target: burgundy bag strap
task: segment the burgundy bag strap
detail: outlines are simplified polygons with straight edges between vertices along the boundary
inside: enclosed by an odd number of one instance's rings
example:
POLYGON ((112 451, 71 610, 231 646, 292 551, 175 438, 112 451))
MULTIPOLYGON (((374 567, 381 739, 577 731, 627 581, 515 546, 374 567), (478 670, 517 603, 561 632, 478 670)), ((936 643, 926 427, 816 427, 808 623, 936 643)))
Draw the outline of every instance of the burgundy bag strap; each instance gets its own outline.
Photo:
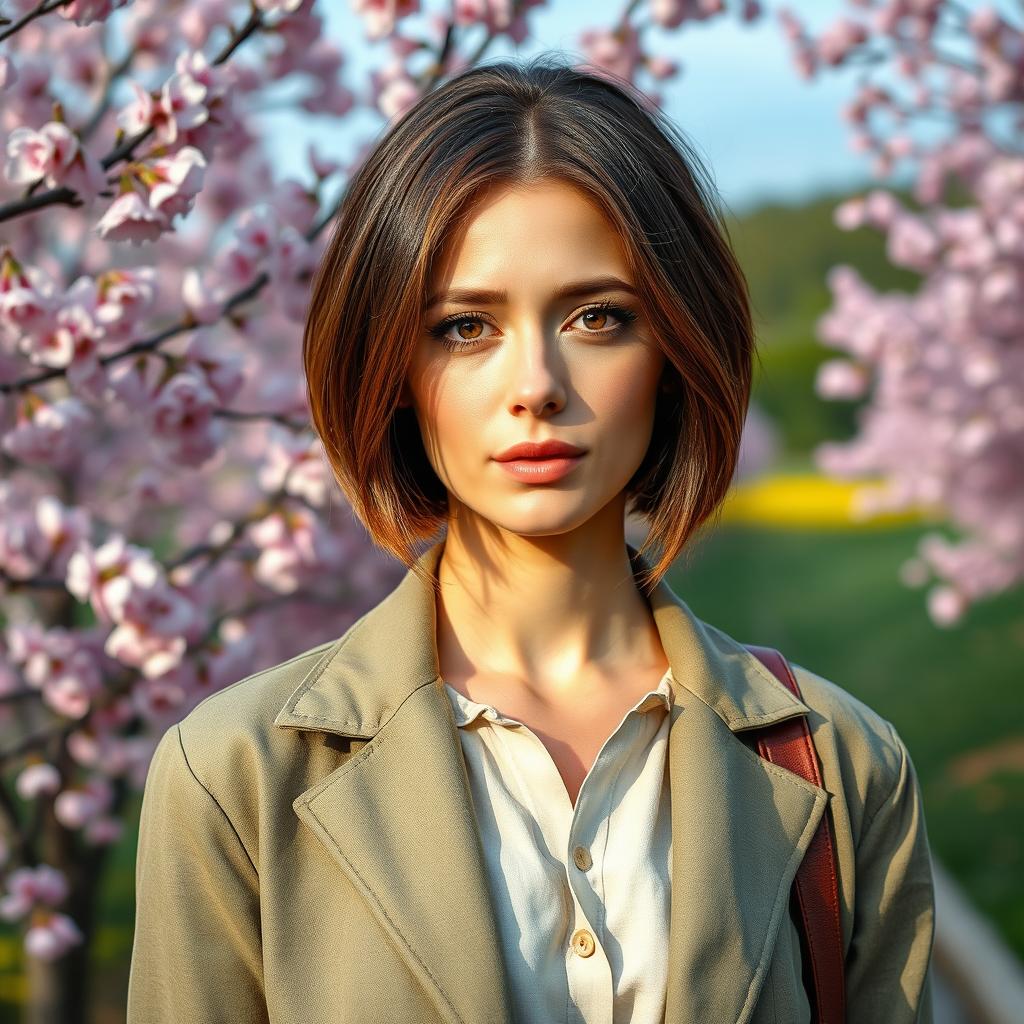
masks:
MULTIPOLYGON (((845 974, 841 927, 835 840, 833 835, 830 810, 827 806, 797 872, 794 882, 812 967, 817 1024, 843 1024, 845 1017, 845 974)), ((823 788, 817 755, 806 716, 798 716, 754 731, 760 756, 823 788)), ((748 644, 747 649, 756 657, 800 700, 801 695, 795 676, 783 655, 773 648, 748 644)))

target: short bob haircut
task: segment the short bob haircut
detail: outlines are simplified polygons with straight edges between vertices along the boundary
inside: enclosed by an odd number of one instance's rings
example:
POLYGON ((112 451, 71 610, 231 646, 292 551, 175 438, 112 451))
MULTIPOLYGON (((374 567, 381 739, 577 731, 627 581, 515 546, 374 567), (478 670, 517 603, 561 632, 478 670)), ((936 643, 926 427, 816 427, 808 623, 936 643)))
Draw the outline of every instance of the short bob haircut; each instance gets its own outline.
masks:
POLYGON ((347 182, 337 220, 314 279, 303 341, 303 358, 312 420, 337 481, 375 544, 415 569, 416 543, 434 537, 448 519, 448 492, 429 464, 413 409, 396 405, 419 334, 432 260, 480 190, 497 182, 512 186, 558 178, 586 192, 618 230, 634 282, 642 283, 641 308, 667 358, 649 450, 626 487, 627 512, 645 517, 650 532, 639 554, 656 545, 661 557, 638 578, 645 593, 664 575, 694 532, 718 510, 734 475, 750 394, 754 341, 747 283, 730 246, 725 220, 710 175, 683 136, 636 87, 602 70, 581 69, 548 52, 525 61, 504 59, 481 64, 456 75, 422 97, 386 131, 347 182))

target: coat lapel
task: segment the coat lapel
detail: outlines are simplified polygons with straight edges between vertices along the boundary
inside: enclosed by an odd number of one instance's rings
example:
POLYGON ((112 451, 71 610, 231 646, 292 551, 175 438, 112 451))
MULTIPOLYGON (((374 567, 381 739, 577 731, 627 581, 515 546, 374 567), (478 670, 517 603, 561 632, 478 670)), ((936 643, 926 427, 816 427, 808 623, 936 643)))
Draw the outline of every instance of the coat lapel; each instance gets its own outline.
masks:
MULTIPOLYGON (((737 734, 810 711, 741 644, 696 617, 679 597, 662 583, 650 596, 652 612, 676 682, 668 752, 672 814, 672 882, 666 1023, 673 1024, 694 1021, 746 1022, 751 1018, 762 986, 781 923, 787 912, 791 884, 827 803, 828 792, 762 759, 737 734)), ((643 564, 631 548, 634 570, 643 564)))
MULTIPOLYGON (((294 799, 293 809, 348 875, 434 1004, 438 1019, 455 1024, 508 1021, 509 993, 486 878, 482 848, 454 717, 439 674, 436 650, 436 608, 433 594, 411 570, 394 591, 359 620, 291 695, 275 719, 276 726, 327 731, 370 741, 326 778, 294 799)), ((420 560, 435 572, 441 549, 435 545, 420 560)))
MULTIPOLYGON (((329 852, 367 902, 446 1022, 508 1021, 510 1000, 460 741, 437 665, 435 596, 411 569, 396 589, 358 621, 322 658, 279 711, 274 725, 336 733, 369 741, 360 751, 294 801, 295 812, 329 852)), ((669 757, 673 827, 671 924, 666 1024, 705 1020, 746 1022, 752 1014, 788 902, 790 885, 826 805, 827 792, 756 756, 737 733, 809 711, 741 645, 698 619, 663 580, 648 598, 675 679, 669 757)), ((422 568, 434 575, 443 549, 443 539, 419 556, 422 568)), ((628 547, 635 574, 647 565, 632 546, 628 547)))

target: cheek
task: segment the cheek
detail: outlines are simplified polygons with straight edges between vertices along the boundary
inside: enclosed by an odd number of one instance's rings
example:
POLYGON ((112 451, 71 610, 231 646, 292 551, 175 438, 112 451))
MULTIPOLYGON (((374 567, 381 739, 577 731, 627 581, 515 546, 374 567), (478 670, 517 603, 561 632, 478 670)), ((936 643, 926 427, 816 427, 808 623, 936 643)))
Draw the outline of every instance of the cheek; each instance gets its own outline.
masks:
POLYGON ((479 381, 471 382, 450 373, 442 379, 438 379, 419 395, 420 405, 420 426, 428 452, 447 461, 458 460, 460 453, 468 454, 484 435, 485 419, 486 389, 479 381))
POLYGON ((626 360, 603 368, 598 372, 589 374, 585 387, 585 400, 594 413, 597 420, 609 429, 645 428, 652 424, 661 368, 657 361, 646 357, 626 360))

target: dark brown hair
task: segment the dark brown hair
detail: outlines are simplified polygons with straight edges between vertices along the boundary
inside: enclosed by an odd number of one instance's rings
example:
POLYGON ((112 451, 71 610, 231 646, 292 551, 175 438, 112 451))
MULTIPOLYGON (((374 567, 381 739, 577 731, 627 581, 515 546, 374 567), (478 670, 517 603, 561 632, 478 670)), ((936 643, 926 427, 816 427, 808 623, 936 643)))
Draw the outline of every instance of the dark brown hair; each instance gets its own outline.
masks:
POLYGON ((499 182, 515 185, 556 177, 584 191, 618 229, 648 324, 666 354, 665 378, 672 390, 659 392, 651 445, 627 488, 627 511, 647 518, 650 533, 640 553, 655 545, 662 553, 640 581, 645 590, 665 574, 694 532, 717 511, 734 475, 750 391, 754 342, 747 284, 731 249, 725 221, 711 177, 681 132, 634 86, 603 71, 582 69, 548 53, 530 59, 489 61, 462 72, 419 99, 381 138, 349 179, 337 220, 315 277, 303 341, 303 356, 312 420, 338 483, 374 542, 413 568, 417 543, 435 536, 447 520, 448 493, 428 461, 414 411, 396 404, 419 333, 430 267, 443 241, 483 187, 499 182))

